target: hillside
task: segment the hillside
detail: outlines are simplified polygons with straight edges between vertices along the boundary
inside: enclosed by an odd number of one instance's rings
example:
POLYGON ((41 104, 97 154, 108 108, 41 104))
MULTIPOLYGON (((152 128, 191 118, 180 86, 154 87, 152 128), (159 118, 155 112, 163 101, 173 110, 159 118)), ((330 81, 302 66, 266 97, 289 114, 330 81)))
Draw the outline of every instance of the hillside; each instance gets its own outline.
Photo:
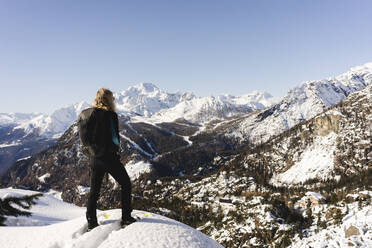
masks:
POLYGON ((144 209, 149 205, 156 209, 169 208, 171 217, 181 215, 181 220, 195 226, 227 247, 284 246, 291 244, 295 247, 299 244, 312 246, 319 243, 318 236, 323 237, 328 236, 328 241, 323 239, 323 245, 331 245, 338 242, 339 246, 351 244, 367 247, 370 241, 364 241, 372 224, 371 207, 369 203, 371 198, 371 159, 372 155, 371 136, 372 107, 371 103, 372 85, 351 95, 347 99, 306 122, 300 124, 253 149, 242 151, 237 155, 216 157, 211 165, 223 163, 219 170, 205 177, 169 178, 158 180, 151 184, 142 185, 143 196, 140 203, 144 209), (344 238, 349 228, 358 230, 358 235, 344 238), (358 217, 367 220, 359 222, 358 217), (155 196, 157 203, 151 201, 155 196))

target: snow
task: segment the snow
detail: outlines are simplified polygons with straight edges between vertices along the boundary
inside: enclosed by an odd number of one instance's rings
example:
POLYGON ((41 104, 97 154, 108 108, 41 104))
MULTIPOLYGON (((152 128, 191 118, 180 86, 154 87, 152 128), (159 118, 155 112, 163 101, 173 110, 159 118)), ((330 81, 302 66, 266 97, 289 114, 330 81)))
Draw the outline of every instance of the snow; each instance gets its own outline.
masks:
POLYGON ((258 109, 263 109, 272 105, 278 102, 279 102, 280 98, 273 97, 272 95, 266 92, 262 92, 254 91, 251 93, 235 97, 236 96, 228 96, 231 100, 234 103, 240 105, 246 105, 255 106, 257 110, 258 109))
POLYGON ((138 144, 133 141, 128 137, 121 133, 120 132, 120 137, 126 140, 130 143, 131 143, 133 147, 146 155, 150 157, 151 157, 153 156, 141 148, 138 144))
POLYGON ((45 179, 50 177, 52 175, 49 173, 47 173, 43 175, 39 177, 38 176, 38 180, 43 183, 45 183, 45 179))
POLYGON ((18 125, 16 125, 13 130, 21 129, 24 130, 26 136, 32 133, 36 132, 37 135, 47 138, 53 138, 51 139, 59 138, 73 123, 77 118, 81 111, 91 106, 87 102, 83 101, 82 102, 66 106, 59 109, 55 111, 50 115, 46 114, 40 114, 35 116, 31 119, 28 119, 17 122, 14 123, 18 125))
POLYGON ((188 144, 188 146, 192 146, 193 142, 190 140, 190 136, 181 136, 188 144))
MULTIPOLYGON (((104 211, 98 211, 97 217, 100 225, 96 228, 89 232, 84 232, 87 226, 85 216, 85 208, 75 206, 61 201, 50 194, 44 194, 31 209, 32 217, 9 218, 6 223, 13 226, 0 227, 0 241, 1 247, 14 248, 26 247, 31 248, 47 247, 60 248, 74 247, 75 248, 122 248, 131 247, 146 248, 150 247, 179 248, 217 248, 222 246, 212 239, 193 228, 171 219, 158 215, 142 211, 133 211, 132 215, 142 218, 137 222, 132 224, 122 229, 119 224, 121 216, 121 210, 117 209, 104 211)), ((37 192, 23 190, 9 189, 0 189, 0 197, 29 195, 37 192)))
POLYGON ((83 185, 78 185, 77 187, 79 195, 85 195, 89 193, 90 191, 90 187, 82 186, 83 185))
POLYGON ((369 62, 368 64, 356 68, 352 68, 347 72, 337 77, 324 80, 310 81, 304 82, 300 85, 290 90, 284 98, 277 104, 270 108, 256 114, 247 117, 234 128, 226 135, 243 140, 248 136, 255 144, 267 141, 269 138, 279 134, 301 122, 309 119, 323 112, 325 108, 332 106, 346 99, 347 96, 354 92, 361 90, 372 83, 372 69, 369 62), (261 115, 265 113, 264 117, 261 115))
POLYGON ((125 166, 127 172, 131 180, 134 180, 139 178, 140 176, 141 175, 145 173, 150 173, 152 169, 152 165, 148 162, 141 161, 137 162, 133 161, 129 161, 125 166))
POLYGON ((322 179, 326 179, 330 173, 333 169, 333 165, 334 155, 333 153, 336 148, 336 141, 337 135, 332 132, 328 135, 323 137, 321 136, 316 137, 313 145, 304 150, 304 151, 301 155, 300 160, 291 167, 286 171, 280 174, 275 175, 270 181, 274 184, 278 184, 282 183, 291 184, 295 184, 302 183, 309 179, 317 178, 322 179))
MULTIPOLYGON (((26 217, 8 217, 5 223, 8 226, 41 226, 53 224, 59 222, 68 220, 79 217, 85 214, 85 210, 84 209, 62 201, 55 196, 56 192, 52 192, 48 193, 44 193, 43 197, 39 198, 36 202, 38 204, 32 206, 31 210, 32 214, 32 218, 26 217)), ((17 189, 0 189, 0 198, 3 199, 7 197, 21 197, 25 195, 30 195, 35 194, 40 192, 17 189)), ((3 233, 7 229, 0 228, 0 232, 3 233)), ((3 236, 4 235, 0 235, 0 241, 3 236)), ((0 244, 4 244, 1 240, 0 244)))
POLYGON ((0 148, 10 147, 13 146, 17 146, 21 144, 22 143, 13 142, 9 144, 0 144, 0 148))
POLYGON ((17 162, 20 161, 25 160, 29 160, 27 159, 31 158, 31 156, 26 156, 28 157, 21 158, 17 160, 17 162))
POLYGON ((18 123, 30 120, 35 117, 41 114, 39 113, 0 113, 0 126, 7 125, 11 124, 18 123))
MULTIPOLYGON (((202 123, 210 121, 214 119, 221 119, 237 115, 245 114, 257 110, 263 109, 271 105, 277 100, 267 93, 254 92, 254 93, 241 96, 237 96, 224 95, 194 98, 184 101, 183 101, 171 108, 164 109, 151 116, 150 121, 155 123, 164 122, 171 122, 181 118, 194 123, 202 123)), ((143 118, 137 117, 140 121, 143 118)))
POLYGON ((161 90, 153 84, 149 83, 141 83, 134 86, 130 87, 126 90, 119 93, 114 93, 116 107, 119 113, 124 114, 131 116, 140 115, 140 116, 149 117, 163 109, 171 108, 175 106, 182 101, 191 99, 195 97, 192 93, 169 93, 161 90))
MULTIPOLYGON (((173 248, 180 247, 198 247, 202 248, 223 247, 200 232, 185 225, 162 216, 151 214, 140 221, 140 222, 132 224, 123 230, 119 230, 110 234, 109 238, 102 243, 100 247, 103 248, 136 247, 140 248, 155 247, 173 248)), ((143 216, 145 212, 138 212, 137 215, 143 216)))
POLYGON ((314 199, 321 200, 325 200, 325 197, 319 193, 317 192, 306 192, 306 196, 310 196, 314 198, 314 199))

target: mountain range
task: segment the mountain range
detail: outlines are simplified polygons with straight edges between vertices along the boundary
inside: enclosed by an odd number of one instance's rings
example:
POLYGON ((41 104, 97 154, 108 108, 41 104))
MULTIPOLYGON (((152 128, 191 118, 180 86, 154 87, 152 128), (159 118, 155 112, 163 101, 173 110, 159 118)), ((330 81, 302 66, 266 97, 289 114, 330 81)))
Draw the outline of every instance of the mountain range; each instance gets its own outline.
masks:
MULTIPOLYGON (((236 97, 227 95, 199 98, 190 93, 165 93, 152 84, 140 84, 115 95, 119 115, 121 158, 133 182, 134 207, 162 214, 188 224, 210 236, 226 247, 285 246, 292 244, 294 248, 307 235, 309 245, 313 246, 318 232, 330 235, 336 232, 343 244, 363 242, 362 238, 345 238, 344 230, 336 225, 351 211, 368 211, 371 196, 372 120, 372 63, 352 68, 337 77, 321 80, 304 82, 292 89, 281 99, 275 99, 267 93, 254 93, 236 97)), ((72 122, 65 132, 47 149, 15 162, 0 180, 4 186, 19 187, 41 191, 55 190, 61 192, 63 200, 84 206, 89 190, 89 170, 88 159, 81 151, 76 122, 72 122)), ((112 178, 107 176, 102 186, 102 196, 99 202, 99 208, 119 207, 120 191, 112 178)), ((372 222, 353 224, 364 235, 364 229, 371 226, 372 222)), ((15 115, 8 114, 8 119, 15 115)))
MULTIPOLYGON (((262 109, 272 104, 274 98, 267 93, 254 92, 240 97, 229 96, 207 97, 197 97, 190 93, 168 93, 159 89, 155 85, 148 83, 141 83, 126 90, 119 93, 114 93, 116 101, 117 110, 119 115, 132 119, 162 121, 166 119, 174 119, 184 118, 199 123, 211 120, 215 118, 223 118, 244 113, 248 113, 255 110, 262 109)), ((32 155, 54 144, 58 139, 77 119, 78 115, 83 109, 87 108, 91 105, 84 101, 64 107, 55 111, 50 115, 38 113, 32 113, 28 114, 20 113, 10 113, 0 114, 0 176, 16 161, 32 155)))

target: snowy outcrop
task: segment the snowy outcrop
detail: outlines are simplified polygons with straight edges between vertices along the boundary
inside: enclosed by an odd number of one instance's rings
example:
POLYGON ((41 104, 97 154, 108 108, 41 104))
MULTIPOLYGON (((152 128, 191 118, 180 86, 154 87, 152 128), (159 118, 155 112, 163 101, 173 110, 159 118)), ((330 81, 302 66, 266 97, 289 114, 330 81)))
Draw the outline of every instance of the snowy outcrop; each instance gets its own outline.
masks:
MULTIPOLYGON (((125 228, 120 228, 121 210, 117 209, 104 211, 98 211, 97 217, 99 226, 89 232, 86 232, 87 225, 85 215, 86 208, 80 207, 70 204, 64 202, 55 197, 55 192, 49 192, 44 194, 30 210, 33 215, 30 217, 11 217, 4 223, 12 227, 0 227, 0 243, 2 247, 12 248, 27 247, 31 248, 48 247, 60 248, 65 247, 87 248, 94 247, 105 248, 146 247, 193 248, 217 248, 222 246, 215 241, 199 231, 186 225, 171 219, 151 213, 142 211, 133 211, 132 215, 141 218, 139 221, 130 225, 125 228)), ((12 196, 20 196, 33 194, 38 192, 24 190, 10 189, 0 189, 0 198, 12 196)))

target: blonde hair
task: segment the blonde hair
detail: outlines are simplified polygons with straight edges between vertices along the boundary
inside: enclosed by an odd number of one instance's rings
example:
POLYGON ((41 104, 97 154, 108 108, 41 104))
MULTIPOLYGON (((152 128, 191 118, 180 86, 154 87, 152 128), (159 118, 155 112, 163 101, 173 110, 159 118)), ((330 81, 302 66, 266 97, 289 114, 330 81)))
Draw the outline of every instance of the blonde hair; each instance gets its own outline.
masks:
POLYGON ((94 101, 93 106, 99 108, 115 112, 116 110, 114 102, 113 93, 108 89, 104 88, 100 88, 97 92, 94 101))

